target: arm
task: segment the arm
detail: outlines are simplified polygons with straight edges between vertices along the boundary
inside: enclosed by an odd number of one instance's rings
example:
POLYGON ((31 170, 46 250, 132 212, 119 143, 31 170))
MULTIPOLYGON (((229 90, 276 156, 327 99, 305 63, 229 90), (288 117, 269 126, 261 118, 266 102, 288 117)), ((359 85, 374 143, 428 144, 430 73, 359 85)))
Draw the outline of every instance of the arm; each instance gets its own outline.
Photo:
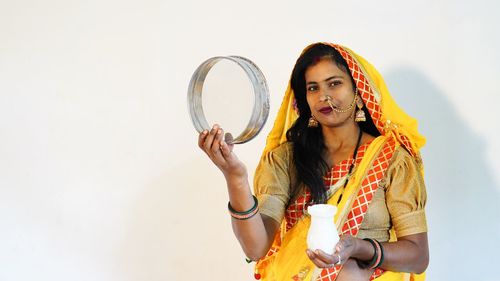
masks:
MULTIPOLYGON (((259 213, 248 220, 238 220, 231 217, 233 231, 247 257, 252 260, 257 260, 265 256, 272 244, 275 235, 280 225, 273 219, 259 213)), ((254 202, 246 175, 244 183, 235 182, 231 179, 226 178, 230 201, 231 206, 237 211, 244 211, 248 210, 253 206, 254 202)))
MULTIPOLYGON (((390 242, 382 243, 384 254, 384 262, 378 267, 388 270, 398 272, 405 272, 420 273, 424 272, 428 265, 429 257, 427 233, 420 233, 398 238, 399 240, 395 242, 390 242)), ((307 250, 308 257, 319 267, 324 268, 331 267, 339 261, 339 255, 342 263, 344 263, 352 258, 364 261, 371 260, 374 254, 373 246, 367 241, 353 237, 349 235, 343 235, 336 247, 336 251, 333 255, 329 255, 320 250, 315 251, 307 250)))
MULTIPOLYGON (((248 180, 248 174, 245 166, 237 157, 233 151, 233 145, 226 143, 223 139, 224 134, 222 129, 218 125, 214 125, 210 131, 205 130, 199 135, 198 144, 201 149, 205 152, 212 161, 222 172, 226 180, 230 204, 237 211, 245 211, 250 209, 254 203, 248 180)), ((243 249, 249 259, 256 260, 264 256, 267 252, 271 245, 275 235, 279 227, 278 223, 266 216, 259 213, 248 220, 237 220, 232 217, 232 224, 233 230, 243 249)))
POLYGON ((388 243, 382 243, 385 257, 383 262, 380 267, 387 270, 418 273, 419 274, 425 271, 429 262, 429 254, 427 233, 419 233, 398 238, 398 242, 388 243))

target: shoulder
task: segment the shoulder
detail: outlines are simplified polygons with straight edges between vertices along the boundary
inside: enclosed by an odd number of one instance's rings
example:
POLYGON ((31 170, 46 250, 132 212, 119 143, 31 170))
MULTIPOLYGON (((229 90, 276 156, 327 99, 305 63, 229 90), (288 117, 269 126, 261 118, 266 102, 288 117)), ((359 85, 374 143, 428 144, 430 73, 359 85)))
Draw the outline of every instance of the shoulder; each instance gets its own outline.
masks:
POLYGON ((395 150, 389 163, 384 180, 388 185, 396 183, 399 185, 403 183, 407 184, 411 184, 413 186, 421 186, 423 189, 425 185, 423 181, 423 177, 422 173, 423 169, 421 162, 417 161, 403 146, 398 146, 395 150))
POLYGON ((262 155, 258 166, 257 167, 256 173, 263 172, 263 170, 274 169, 278 169, 283 171, 287 171, 292 164, 293 160, 292 154, 293 152, 293 144, 290 142, 285 142, 277 147, 270 150, 266 152, 262 155))
POLYGON ((420 164, 417 161, 404 146, 401 145, 396 147, 389 164, 389 167, 400 166, 404 166, 414 168, 416 169, 420 168, 420 164))
POLYGON ((273 151, 277 153, 291 153, 292 150, 293 152, 293 143, 288 141, 282 144, 281 144, 277 147, 270 151, 273 151))
POLYGON ((283 160, 287 160, 292 158, 293 150, 293 143, 291 142, 286 142, 271 150, 264 155, 264 157, 266 157, 278 158, 283 160))

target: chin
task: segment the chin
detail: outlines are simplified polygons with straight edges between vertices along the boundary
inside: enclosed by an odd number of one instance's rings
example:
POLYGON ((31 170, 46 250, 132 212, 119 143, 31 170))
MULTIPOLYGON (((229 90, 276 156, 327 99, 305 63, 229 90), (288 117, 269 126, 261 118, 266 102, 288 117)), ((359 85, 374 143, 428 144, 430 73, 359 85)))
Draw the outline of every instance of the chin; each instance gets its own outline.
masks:
POLYGON ((336 128, 344 126, 350 124, 351 122, 350 118, 346 118, 348 119, 336 121, 320 122, 320 124, 322 127, 331 128, 336 128))

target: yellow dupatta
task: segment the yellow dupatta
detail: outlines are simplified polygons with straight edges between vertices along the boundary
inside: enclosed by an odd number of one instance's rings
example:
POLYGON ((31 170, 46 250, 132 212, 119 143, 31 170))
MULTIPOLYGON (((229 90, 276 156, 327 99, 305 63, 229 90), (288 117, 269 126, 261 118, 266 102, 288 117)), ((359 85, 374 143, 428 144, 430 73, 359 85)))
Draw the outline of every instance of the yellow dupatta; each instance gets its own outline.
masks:
MULTIPOLYGON (((359 93, 368 109, 374 123, 381 135, 370 144, 365 154, 343 192, 343 197, 338 206, 338 210, 335 219, 339 233, 344 233, 349 229, 345 227, 350 213, 355 206, 353 202, 360 190, 366 187, 366 176, 371 170, 374 161, 378 161, 382 152, 394 150, 397 146, 402 145, 419 161, 419 150, 425 143, 425 139, 418 133, 416 120, 409 116, 400 109, 390 95, 382 77, 375 68, 363 58, 345 47, 328 43, 319 43, 331 46, 339 51, 347 62, 359 93)), ((285 234, 276 238, 273 248, 278 249, 257 263, 256 269, 262 276, 264 280, 316 280, 321 271, 314 266, 305 253, 306 247, 306 236, 310 221, 309 216, 304 216, 285 234)), ((294 93, 289 84, 272 130, 268 136, 264 153, 273 149, 286 141, 286 133, 298 117, 294 107, 294 93)), ((378 281, 391 280, 424 280, 424 275, 416 275, 404 273, 386 271, 374 280, 378 281)), ((335 205, 340 195, 340 190, 330 197, 327 203, 335 205)), ((391 241, 395 241, 396 237, 391 234, 391 241)), ((313 45, 307 47, 304 51, 313 45)))

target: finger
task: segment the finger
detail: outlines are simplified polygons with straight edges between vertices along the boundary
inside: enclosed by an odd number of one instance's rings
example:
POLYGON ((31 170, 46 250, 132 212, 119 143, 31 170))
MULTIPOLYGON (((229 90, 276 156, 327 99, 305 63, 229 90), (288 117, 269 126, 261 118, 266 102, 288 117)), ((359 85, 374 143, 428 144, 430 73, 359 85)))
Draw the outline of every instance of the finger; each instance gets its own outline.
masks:
POLYGON ((233 140, 234 142, 234 139, 231 133, 227 132, 229 133, 226 133, 224 139, 226 143, 227 143, 231 150, 233 149, 234 145, 233 140))
POLYGON ((306 253, 311 261, 319 268, 330 268, 335 266, 335 264, 326 262, 319 257, 317 253, 317 252, 308 249, 307 248, 306 253))
POLYGON ((330 255, 319 249, 315 251, 318 258, 325 262, 325 263, 329 264, 333 264, 337 262, 338 262, 338 257, 337 259, 334 255, 330 255))
POLYGON ((231 152, 233 151, 234 146, 233 139, 234 141, 232 134, 230 133, 226 133, 224 134, 224 138, 225 139, 221 140, 221 150, 224 157, 227 158, 231 156, 231 152))
POLYGON ((306 253, 309 258, 310 260, 311 258, 311 260, 316 258, 316 256, 314 252, 308 249, 306 249, 306 253))
POLYGON ((203 148, 203 146, 206 139, 206 137, 208 134, 208 130, 204 130, 199 134, 198 141, 198 145, 202 150, 203 148))
MULTIPOLYGON (((212 145, 212 152, 214 156, 214 160, 215 159, 220 163, 227 163, 226 157, 224 156, 223 145, 224 140, 222 138, 225 132, 221 129, 219 129, 216 134, 216 136, 213 144, 212 145)), ((226 156, 229 156, 231 152, 229 151, 228 153, 229 148, 226 148, 226 156)))
POLYGON ((212 144, 211 151, 215 161, 216 161, 219 163, 223 163, 225 162, 225 158, 223 157, 221 145, 222 138, 223 134, 223 130, 219 128, 216 133, 215 138, 212 144))
POLYGON ((211 149, 216 133, 219 128, 217 124, 215 124, 210 131, 206 137, 205 142, 203 148, 207 154, 209 154, 210 157, 212 157, 211 149))
POLYGON ((313 263, 319 268, 331 268, 335 266, 335 264, 329 264, 322 262, 324 261, 317 260, 313 260, 313 263))
POLYGON ((319 268, 330 268, 335 266, 335 264, 330 264, 323 261, 317 258, 313 259, 310 260, 319 268))
POLYGON ((337 253, 341 251, 342 249, 342 244, 338 243, 337 244, 335 248, 335 252, 337 253))
POLYGON ((348 241, 351 237, 351 235, 345 234, 346 235, 341 235, 340 238, 339 242, 337 243, 335 247, 335 251, 338 252, 342 251, 346 247, 347 239, 348 241))
POLYGON ((336 265, 337 265, 345 263, 349 256, 345 256, 345 254, 342 254, 342 255, 338 252, 336 251, 331 255, 333 259, 334 260, 330 263, 336 265))
POLYGON ((227 159, 227 158, 231 157, 232 147, 223 140, 222 140, 220 144, 220 149, 222 153, 222 156, 227 159))
POLYGON ((334 263, 331 263, 337 265, 344 263, 347 260, 343 258, 342 257, 340 254, 337 254, 333 256, 336 258, 334 263))
POLYGON ((222 128, 218 127, 215 133, 214 139, 212 144, 211 149, 213 153, 220 153, 220 144, 222 140, 223 136, 223 132, 222 128))

